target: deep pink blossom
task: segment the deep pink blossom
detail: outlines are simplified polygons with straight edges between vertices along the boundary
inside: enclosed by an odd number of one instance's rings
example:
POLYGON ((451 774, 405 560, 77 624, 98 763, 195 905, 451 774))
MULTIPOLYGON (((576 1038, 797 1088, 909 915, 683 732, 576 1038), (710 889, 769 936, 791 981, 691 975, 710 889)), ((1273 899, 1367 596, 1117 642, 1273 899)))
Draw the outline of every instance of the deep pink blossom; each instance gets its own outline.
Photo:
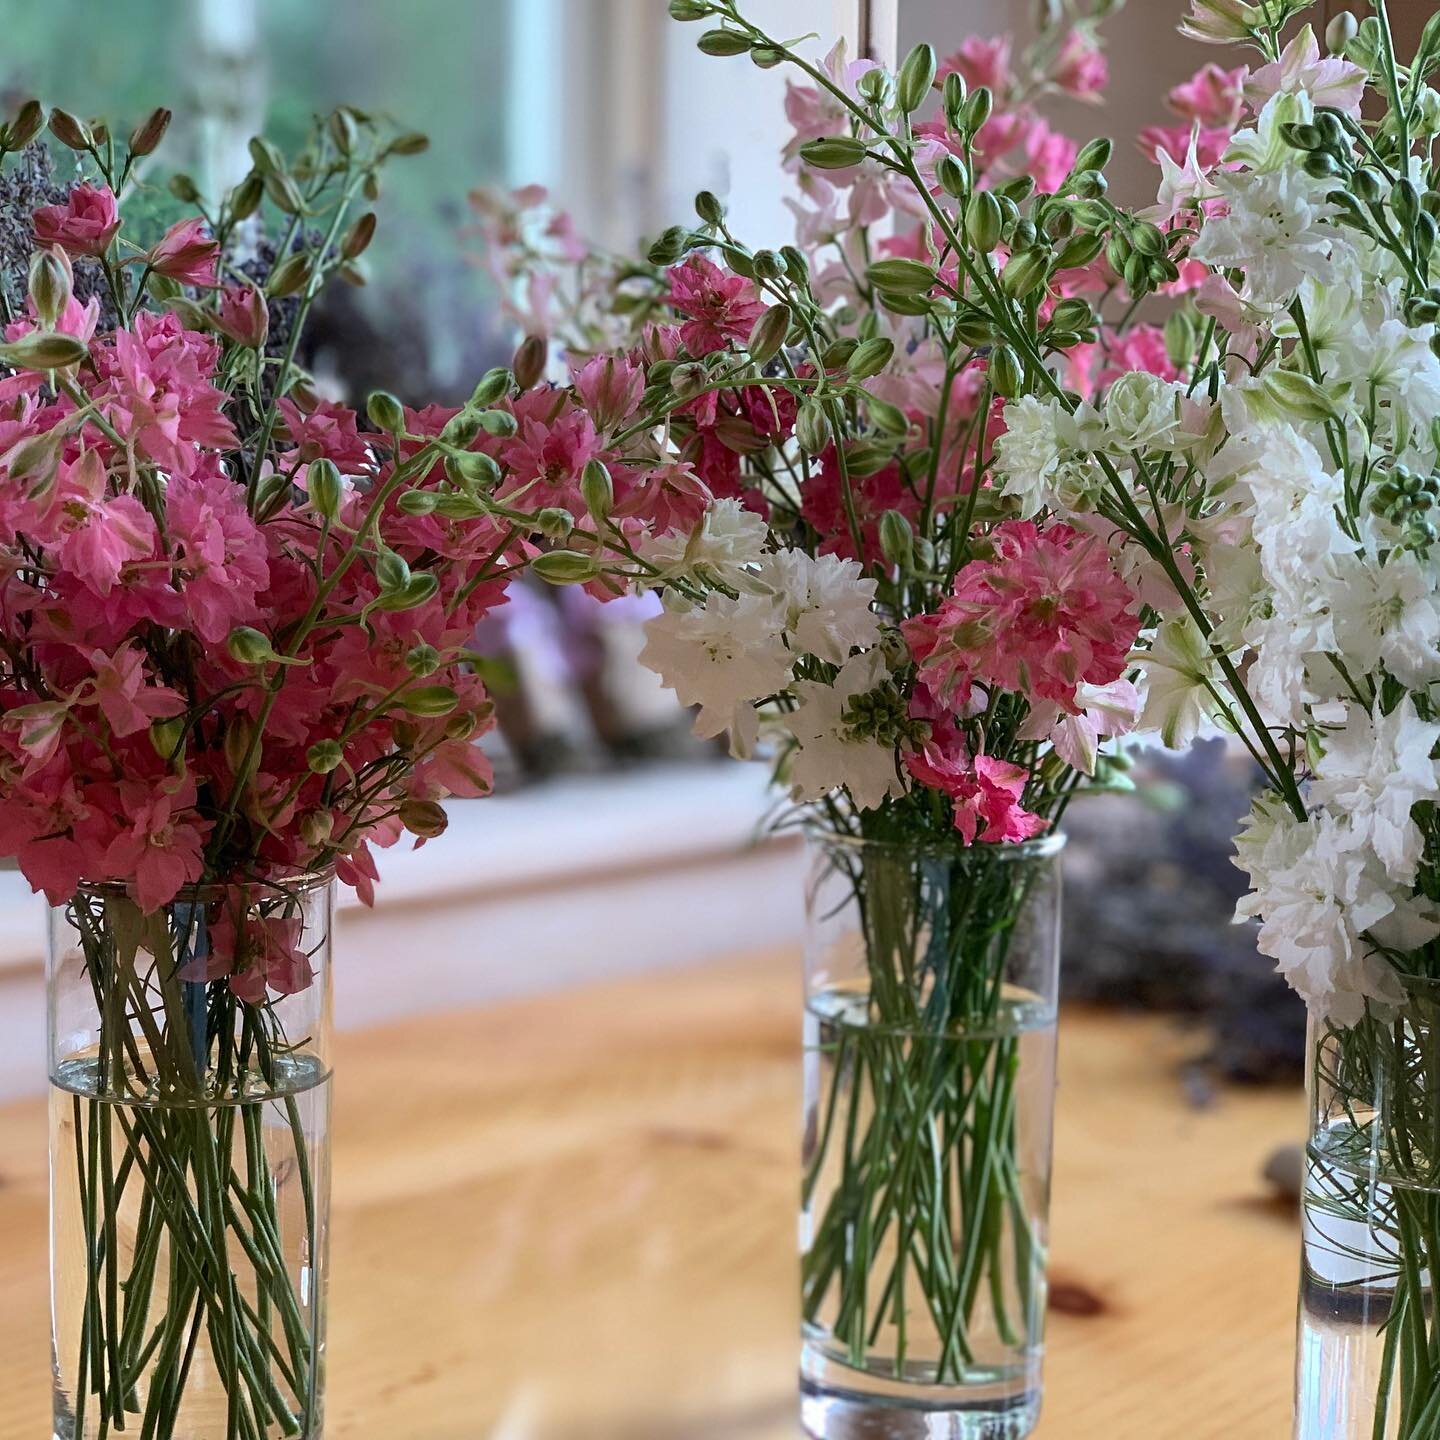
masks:
POLYGON ((237 343, 250 348, 261 348, 264 344, 269 330, 269 315, 267 303, 261 290, 253 284, 226 284, 222 290, 216 324, 220 330, 237 343))
POLYGON ((500 456, 509 470, 504 489, 507 500, 533 510, 549 507, 563 507, 578 515, 585 509, 578 485, 586 463, 600 456, 603 447, 593 421, 586 412, 577 408, 562 392, 529 392, 516 407, 519 429, 503 448, 500 456))
POLYGON ((1025 767, 982 754, 971 758, 962 751, 948 754, 929 748, 922 752, 909 752, 904 756, 907 770, 917 781, 950 797, 953 803, 953 823, 966 843, 1017 843, 1034 837, 1047 827, 1045 819, 1024 809, 1020 801, 1030 777, 1025 767))
POLYGON ((34 212, 33 221, 36 242, 42 246, 59 245, 69 254, 79 256, 98 256, 104 253, 120 227, 120 217, 116 198, 108 187, 81 182, 73 187, 64 203, 40 208, 34 212))
POLYGON ((126 881, 143 911, 153 911, 170 902, 184 885, 198 882, 203 872, 202 848, 204 833, 193 819, 184 818, 194 799, 194 781, 173 782, 156 786, 144 781, 124 781, 118 787, 125 826, 104 853, 105 875, 126 881))
POLYGON ((186 709, 185 700, 170 687, 146 684, 145 658, 137 645, 126 644, 112 656, 98 649, 90 655, 93 677, 92 699, 99 706, 115 737, 124 737, 146 729, 154 719, 177 716, 186 709))
POLYGON ((625 356, 596 356, 578 369, 574 376, 575 389, 598 430, 609 433, 638 410, 645 387, 644 370, 625 356))
POLYGON ((230 990, 241 1000, 254 1005, 263 1004, 271 994, 285 996, 308 989, 315 979, 313 967, 302 946, 303 923, 300 917, 244 915, 238 928, 235 917, 227 907, 209 928, 207 955, 187 965, 186 978, 205 981, 228 980, 230 990))
POLYGON ((147 255, 147 262, 156 272, 180 283, 202 288, 210 288, 216 285, 216 264, 219 257, 219 246, 209 233, 204 221, 197 218, 181 220, 171 227, 147 255))
POLYGON ((175 569, 195 632, 212 645, 223 642, 235 625, 252 622, 258 616, 257 597, 270 580, 265 544, 246 507, 243 490, 222 474, 214 472, 172 480, 166 498, 167 529, 172 543, 175 569))
POLYGON ((83 452, 72 464, 62 465, 54 502, 47 517, 49 531, 54 535, 60 563, 96 595, 109 596, 127 563, 148 558, 154 553, 158 532, 153 518, 140 501, 130 494, 108 495, 107 476, 97 451, 83 452))
POLYGON ((321 400, 312 410, 304 411, 290 397, 278 400, 277 408, 294 447, 288 458, 307 464, 322 457, 330 459, 343 473, 354 474, 368 469, 372 463, 372 456, 364 438, 359 433, 355 411, 337 403, 321 400))
POLYGON ((1120 678, 1139 630, 1138 602, 1116 571, 1101 540, 1062 523, 1039 529, 1033 521, 1005 521, 989 535, 992 557, 973 560, 958 572, 951 594, 936 613, 907 620, 901 627, 924 683, 937 694, 964 702, 977 682, 1023 695, 1033 707, 1047 700, 1072 715, 1081 709, 1075 694, 1082 683, 1100 687, 1120 678))
POLYGON ((725 348, 729 342, 747 341, 756 322, 769 307, 760 300, 754 283, 720 268, 701 256, 693 256, 668 272, 670 287, 668 303, 688 319, 680 328, 681 338, 692 355, 701 356, 725 348))

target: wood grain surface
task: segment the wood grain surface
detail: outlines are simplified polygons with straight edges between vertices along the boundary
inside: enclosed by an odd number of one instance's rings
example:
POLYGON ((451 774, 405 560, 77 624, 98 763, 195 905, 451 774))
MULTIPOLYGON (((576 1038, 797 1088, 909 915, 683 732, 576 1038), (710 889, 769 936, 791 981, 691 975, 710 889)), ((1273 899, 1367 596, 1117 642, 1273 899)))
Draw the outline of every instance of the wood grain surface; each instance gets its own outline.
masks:
MULTIPOLYGON (((799 1002, 796 959, 785 954, 580 990, 343 1037, 337 1093, 333 1295, 330 1353, 330 1440, 793 1440, 799 1002)), ((1187 1105, 1179 1065, 1198 1043, 1165 1021, 1073 1012, 1063 1018, 1048 1388, 1042 1440, 1278 1440, 1287 1435, 1297 1237, 1290 1207, 1269 1200, 1259 1171, 1271 1148, 1298 1133, 1302 1105, 1293 1093, 1227 1091, 1203 1110, 1187 1105)), ((49 1435, 44 1105, 29 1103, 0 1111, 0 1440, 42 1440, 49 1435)))

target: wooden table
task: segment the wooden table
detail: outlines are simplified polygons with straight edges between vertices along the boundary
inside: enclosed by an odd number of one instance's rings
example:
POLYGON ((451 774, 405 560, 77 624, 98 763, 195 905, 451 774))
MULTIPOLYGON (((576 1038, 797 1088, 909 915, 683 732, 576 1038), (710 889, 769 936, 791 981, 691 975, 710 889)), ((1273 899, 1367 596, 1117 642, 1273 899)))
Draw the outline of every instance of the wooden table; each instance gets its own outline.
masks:
MULTIPOLYGON (((793 1440, 798 995, 794 957, 785 955, 607 985, 342 1038, 337 1109, 329 1435, 348 1440, 793 1440)), ((1079 1012, 1063 1020, 1053 1265, 1059 1310, 1052 1317, 1043 1440, 1276 1440, 1287 1433, 1297 1230, 1288 1208, 1269 1201, 1258 1171, 1272 1146, 1296 1134, 1302 1111, 1297 1095, 1231 1092, 1198 1112, 1184 1102, 1176 1064, 1194 1046, 1169 1023, 1079 1012)), ((48 1431, 43 1105, 29 1102, 0 1112, 0 1440, 43 1440, 48 1431)))

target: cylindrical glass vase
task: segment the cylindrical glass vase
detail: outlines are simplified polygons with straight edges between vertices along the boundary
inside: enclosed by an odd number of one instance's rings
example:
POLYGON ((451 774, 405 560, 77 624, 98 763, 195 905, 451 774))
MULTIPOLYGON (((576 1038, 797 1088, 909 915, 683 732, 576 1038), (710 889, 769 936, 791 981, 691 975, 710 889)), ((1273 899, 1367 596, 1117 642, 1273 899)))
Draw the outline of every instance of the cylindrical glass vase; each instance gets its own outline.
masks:
POLYGON ((52 1298, 55 1440, 273 1440, 322 1436, 330 1141, 330 941, 333 880, 324 875, 245 885, 195 887, 148 914, 120 885, 88 886, 50 913, 49 994, 52 1298))
POLYGON ((817 835, 807 902, 804 1147, 802 1209, 802 1422, 815 1440, 940 1440, 1011 1440, 1031 1434, 1040 1412, 1054 1088, 1061 892, 1060 835, 1019 845, 915 847, 817 835))
POLYGON ((1373 1009, 1352 1028, 1311 1019, 1306 1074, 1311 1116, 1302 1208, 1302 1259, 1298 1322, 1295 1440, 1436 1440, 1440 1435, 1440 1322, 1433 1279, 1440 1270, 1440 984, 1432 980, 1405 981, 1406 1002, 1396 1010, 1373 1009))

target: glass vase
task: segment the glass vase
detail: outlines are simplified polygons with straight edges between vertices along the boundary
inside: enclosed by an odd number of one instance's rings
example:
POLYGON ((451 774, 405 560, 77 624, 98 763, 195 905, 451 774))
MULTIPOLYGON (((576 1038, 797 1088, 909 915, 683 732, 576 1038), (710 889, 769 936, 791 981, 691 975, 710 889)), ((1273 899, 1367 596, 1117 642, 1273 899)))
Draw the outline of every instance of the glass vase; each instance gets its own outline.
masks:
POLYGON ((1372 1010, 1350 1029, 1311 1018, 1307 1062, 1310 1127, 1302 1204, 1302 1258, 1298 1324, 1295 1440, 1436 1440, 1440 1435, 1440 1322, 1432 1280, 1440 1264, 1440 982, 1406 980, 1406 1002, 1395 1010, 1372 1010))
POLYGON ((1059 835, 1017 846, 917 848, 823 835, 812 838, 814 867, 807 895, 804 1152, 801 1224, 802 1276, 801 1413, 806 1433, 818 1440, 939 1438, 1009 1440, 1032 1433, 1040 1412, 1054 1088, 1061 892, 1059 835))
POLYGON ((322 1435, 329 1174, 331 881, 324 876, 260 884, 192 888, 148 914, 120 886, 87 887, 50 913, 49 1006, 52 1296, 55 1440, 265 1440, 322 1435))

